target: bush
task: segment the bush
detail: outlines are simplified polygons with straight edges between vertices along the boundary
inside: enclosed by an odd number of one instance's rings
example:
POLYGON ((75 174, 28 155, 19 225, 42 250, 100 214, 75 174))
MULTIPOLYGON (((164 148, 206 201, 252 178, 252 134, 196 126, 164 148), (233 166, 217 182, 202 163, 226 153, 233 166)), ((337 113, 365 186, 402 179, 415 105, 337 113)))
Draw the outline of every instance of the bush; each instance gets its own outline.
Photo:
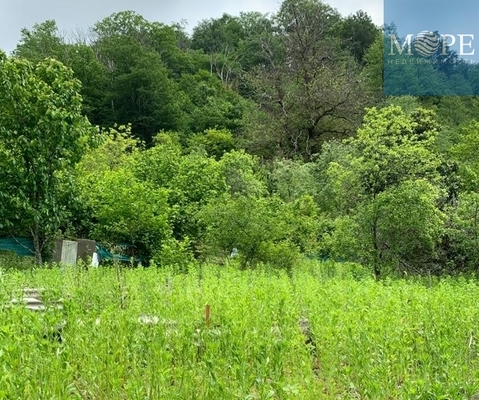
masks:
POLYGON ((33 256, 20 256, 13 252, 5 251, 0 251, 0 268, 6 270, 10 269, 25 270, 29 270, 35 266, 35 260, 33 256))

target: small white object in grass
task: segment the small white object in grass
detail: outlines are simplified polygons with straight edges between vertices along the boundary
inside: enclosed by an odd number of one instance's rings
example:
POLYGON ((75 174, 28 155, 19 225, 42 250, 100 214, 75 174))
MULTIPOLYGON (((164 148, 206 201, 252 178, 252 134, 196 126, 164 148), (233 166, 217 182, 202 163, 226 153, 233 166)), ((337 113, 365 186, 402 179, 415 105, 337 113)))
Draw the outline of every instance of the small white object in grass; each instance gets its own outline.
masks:
POLYGON ((16 304, 21 303, 25 304, 25 307, 30 310, 35 311, 42 311, 46 309, 46 308, 42 301, 36 298, 34 298, 24 297, 21 302, 15 299, 12 300, 12 303, 16 304))
POLYGON ((179 323, 175 320, 173 320, 165 319, 163 318, 161 322, 162 322, 163 325, 168 328, 176 328, 178 324, 179 323))
POLYGON ((11 303, 15 305, 22 304, 24 304, 27 309, 35 311, 44 310, 45 310, 45 307, 42 301, 36 298, 34 298, 24 297, 21 301, 14 299, 11 300, 11 303))
POLYGON ((96 268, 99 266, 99 262, 98 253, 94 252, 92 258, 92 265, 95 269, 96 268))
POLYGON ((218 336, 222 335, 222 333, 221 329, 217 328, 214 328, 209 330, 209 334, 213 336, 218 336))
POLYGON ((42 304, 42 302, 40 299, 33 297, 23 297, 23 299, 22 300, 12 299, 11 302, 15 304, 19 303, 23 303, 30 304, 28 303, 35 304, 42 304))
MULTIPOLYGON (((47 307, 40 299, 33 297, 22 297, 24 298, 20 301, 17 299, 13 299, 12 298, 11 303, 15 305, 21 304, 24 304, 27 309, 34 311, 43 311, 47 309, 47 307)), ((50 310, 52 308, 63 309, 63 304, 59 301, 57 302, 52 302, 49 306, 50 310)))
POLYGON ((26 297, 31 297, 39 299, 41 299, 41 292, 45 291, 44 290, 42 287, 41 289, 35 288, 24 288, 23 291, 23 296, 26 297))
POLYGON ((138 322, 142 324, 149 325, 154 325, 158 324, 159 320, 160 319, 156 316, 142 315, 138 318, 138 322))
POLYGON ((280 338, 281 338, 282 334, 280 327, 278 325, 274 324, 270 329, 271 332, 275 337, 280 338))
POLYGON ((165 334, 166 336, 177 335, 178 333, 178 324, 176 320, 171 320, 163 318, 160 322, 162 323, 165 328, 165 334))

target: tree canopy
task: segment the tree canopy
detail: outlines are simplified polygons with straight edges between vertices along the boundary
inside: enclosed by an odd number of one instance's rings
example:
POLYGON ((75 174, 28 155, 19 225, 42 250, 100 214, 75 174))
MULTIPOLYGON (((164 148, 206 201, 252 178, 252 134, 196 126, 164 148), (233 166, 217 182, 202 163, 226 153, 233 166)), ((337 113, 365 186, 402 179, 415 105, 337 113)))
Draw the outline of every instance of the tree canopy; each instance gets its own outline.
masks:
POLYGON ((62 202, 64 191, 68 191, 69 175, 74 165, 79 161, 86 150, 91 129, 89 122, 82 114, 82 99, 79 93, 81 83, 73 77, 72 71, 56 60, 50 59, 34 63, 24 59, 7 58, 4 53, 0 53, 0 186, 0 196, 2 200, 2 222, 0 228, 4 231, 25 231, 31 234, 34 241, 36 259, 41 264, 43 247, 60 226, 66 216, 65 204, 62 202))
MULTIPOLYGON (((211 259, 221 262, 235 258, 243 268, 269 264, 290 269, 302 256, 362 262, 378 277, 388 273, 444 273, 475 270, 479 258, 477 213, 479 164, 477 159, 479 102, 475 92, 477 68, 439 64, 425 65, 419 75, 410 67, 399 69, 384 64, 384 36, 396 30, 394 26, 377 27, 362 9, 346 17, 321 0, 284 0, 275 14, 248 12, 205 19, 188 33, 182 24, 162 24, 129 10, 115 13, 74 34, 61 34, 54 20, 43 21, 21 31, 21 39, 11 56, 0 53, 0 234, 15 236, 29 235, 34 239, 37 261, 41 263, 53 238, 89 237, 106 244, 129 242, 142 256, 160 266, 173 265, 184 271, 191 262, 211 259), (409 89, 433 89, 443 84, 464 89, 468 96, 384 96, 384 76, 409 75, 409 89)), ((458 59, 449 48, 446 54, 433 54, 437 58, 458 59)))

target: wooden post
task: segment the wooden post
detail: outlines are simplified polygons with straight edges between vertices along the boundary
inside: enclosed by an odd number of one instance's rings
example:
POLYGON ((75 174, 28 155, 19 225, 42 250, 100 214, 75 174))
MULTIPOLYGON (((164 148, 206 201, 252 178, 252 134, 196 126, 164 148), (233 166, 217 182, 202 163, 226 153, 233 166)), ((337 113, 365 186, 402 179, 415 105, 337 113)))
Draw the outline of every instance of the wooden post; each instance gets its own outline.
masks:
POLYGON ((205 307, 205 318, 206 326, 209 327, 210 321, 211 310, 210 305, 207 304, 205 307))

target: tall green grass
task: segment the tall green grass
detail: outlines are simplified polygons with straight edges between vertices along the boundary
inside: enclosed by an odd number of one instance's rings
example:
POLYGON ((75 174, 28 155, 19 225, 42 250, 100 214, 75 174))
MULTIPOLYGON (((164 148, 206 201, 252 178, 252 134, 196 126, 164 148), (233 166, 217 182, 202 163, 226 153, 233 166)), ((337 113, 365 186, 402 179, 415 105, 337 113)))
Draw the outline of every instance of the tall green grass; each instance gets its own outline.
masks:
POLYGON ((325 263, 306 266, 290 275, 277 270, 239 271, 230 267, 205 266, 181 275, 162 269, 95 269, 63 268, 0 272, 0 398, 13 399, 337 399, 466 399, 479 390, 479 284, 473 280, 448 278, 428 285, 400 280, 377 282, 355 265, 325 263), (37 313, 8 305, 23 287, 43 287, 45 304, 63 298, 64 309, 37 313), (63 343, 51 339, 52 328, 64 320, 63 343), (211 307, 211 321, 205 319, 205 304, 211 307))

